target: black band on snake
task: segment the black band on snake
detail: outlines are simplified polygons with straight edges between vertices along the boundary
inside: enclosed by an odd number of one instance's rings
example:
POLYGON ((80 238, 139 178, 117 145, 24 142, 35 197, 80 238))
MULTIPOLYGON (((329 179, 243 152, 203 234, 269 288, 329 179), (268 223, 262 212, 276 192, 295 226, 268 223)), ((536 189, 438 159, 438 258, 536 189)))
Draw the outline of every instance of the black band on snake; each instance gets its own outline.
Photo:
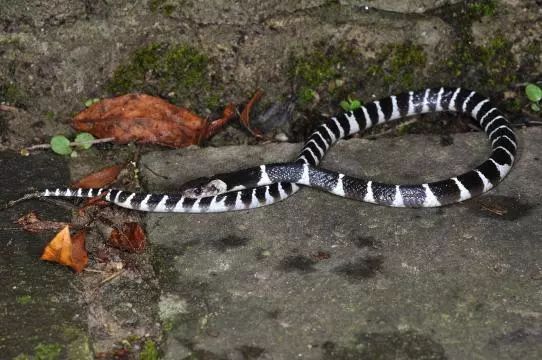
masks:
POLYGON ((502 181, 512 168, 517 150, 516 137, 508 122, 499 110, 492 106, 489 99, 473 91, 457 88, 433 88, 387 97, 329 119, 315 130, 307 140, 296 162, 264 165, 227 174, 215 175, 205 183, 187 186, 182 192, 161 194, 137 193, 114 189, 75 189, 65 188, 47 189, 26 195, 22 200, 38 197, 93 197, 100 196, 107 201, 128 209, 153 212, 185 212, 198 213, 243 210, 269 205, 286 198, 296 192, 300 185, 314 187, 343 197, 376 204, 397 207, 435 207, 463 201, 488 191, 502 181), (452 178, 430 183, 404 185, 386 184, 349 176, 317 167, 327 150, 340 139, 379 124, 392 120, 420 114, 440 111, 449 111, 467 114, 475 120, 487 135, 491 143, 491 153, 488 159, 474 169, 452 178))

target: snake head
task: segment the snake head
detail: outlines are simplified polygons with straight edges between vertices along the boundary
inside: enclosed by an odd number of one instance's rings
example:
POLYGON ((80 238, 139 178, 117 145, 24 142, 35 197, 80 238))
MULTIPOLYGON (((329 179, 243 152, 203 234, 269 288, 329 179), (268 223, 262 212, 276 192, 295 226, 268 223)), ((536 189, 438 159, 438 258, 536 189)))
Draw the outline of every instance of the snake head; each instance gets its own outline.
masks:
POLYGON ((182 185, 180 190, 182 195, 189 198, 200 198, 214 196, 218 195, 227 191, 227 185, 224 181, 217 179, 199 178, 188 182, 182 185))

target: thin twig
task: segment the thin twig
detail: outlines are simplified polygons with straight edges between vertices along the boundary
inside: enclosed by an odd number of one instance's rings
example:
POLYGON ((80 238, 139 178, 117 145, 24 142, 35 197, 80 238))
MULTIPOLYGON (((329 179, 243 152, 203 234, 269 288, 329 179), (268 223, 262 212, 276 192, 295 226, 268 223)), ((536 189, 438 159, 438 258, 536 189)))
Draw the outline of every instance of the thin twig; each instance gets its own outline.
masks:
POLYGON ((12 112, 16 112, 19 111, 19 108, 12 106, 4 104, 0 104, 0 111, 12 112))
POLYGON ((90 272, 104 274, 105 272, 106 271, 100 270, 99 270, 88 268, 87 268, 82 269, 86 272, 90 272))
POLYGON ((529 120, 525 123, 521 124, 513 124, 513 126, 522 127, 528 125, 538 125, 538 126, 542 125, 542 121, 529 120))
POLYGON ((122 274, 127 270, 124 269, 122 269, 115 273, 114 273, 110 276, 101 281, 99 285, 100 286, 106 283, 111 281, 116 278, 122 274))
POLYGON ((533 82, 527 82, 514 84, 513 87, 517 88, 522 87, 524 87, 532 83, 535 84, 542 84, 542 81, 535 81, 533 82))
MULTIPOLYGON (((51 144, 37 144, 23 149, 23 151, 25 150, 29 152, 35 150, 47 149, 51 148, 51 144)), ((113 137, 107 137, 109 138, 96 139, 88 142, 84 141, 86 145, 87 143, 92 145, 100 143, 105 143, 110 142, 115 140, 115 138, 113 137)), ((79 142, 71 142, 70 141, 69 146, 74 147, 79 146, 82 144, 79 142)))
POLYGON ((20 198, 10 201, 8 203, 3 205, 0 209, 0 210, 4 210, 14 206, 15 205, 21 202, 31 199, 35 199, 39 198, 40 194, 39 192, 34 192, 26 194, 20 198))
POLYGON ((466 122, 467 127, 472 130, 476 132, 480 132, 481 131, 480 127, 477 126, 471 122, 466 122))

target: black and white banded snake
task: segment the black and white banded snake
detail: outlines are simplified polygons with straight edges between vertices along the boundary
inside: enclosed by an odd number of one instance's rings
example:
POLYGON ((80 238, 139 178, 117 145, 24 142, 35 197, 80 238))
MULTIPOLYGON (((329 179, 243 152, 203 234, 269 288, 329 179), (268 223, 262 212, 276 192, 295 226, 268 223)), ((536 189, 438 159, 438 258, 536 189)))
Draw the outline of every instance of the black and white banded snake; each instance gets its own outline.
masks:
POLYGON ((517 142, 515 134, 501 112, 493 106, 487 98, 473 91, 457 88, 433 88, 390 96, 345 113, 330 118, 313 132, 306 142, 296 162, 263 165, 231 173, 213 176, 204 183, 187 186, 182 192, 158 194, 132 192, 114 189, 87 189, 65 188, 47 189, 28 194, 12 203, 32 198, 49 197, 101 197, 107 201, 128 209, 152 212, 175 212, 198 213, 244 210, 268 205, 287 198, 298 190, 300 185, 314 187, 344 197, 366 202, 395 207, 435 207, 463 201, 488 191, 497 185, 511 170, 516 156, 517 142), (430 183, 406 185, 395 185, 357 178, 316 167, 327 151, 338 140, 357 132, 388 121, 419 114, 442 111, 452 111, 466 114, 475 119, 491 141, 491 156, 476 168, 456 177, 430 183))

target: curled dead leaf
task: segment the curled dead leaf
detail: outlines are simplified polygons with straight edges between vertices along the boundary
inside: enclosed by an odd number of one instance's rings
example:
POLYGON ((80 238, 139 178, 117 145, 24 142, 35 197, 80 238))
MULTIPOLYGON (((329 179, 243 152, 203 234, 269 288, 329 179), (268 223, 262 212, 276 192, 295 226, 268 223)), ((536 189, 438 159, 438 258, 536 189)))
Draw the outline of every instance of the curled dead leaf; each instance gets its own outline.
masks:
POLYGON ((69 226, 65 226, 49 243, 45 248, 41 257, 42 260, 50 261, 71 267, 75 272, 81 272, 86 266, 88 262, 88 256, 85 247, 86 230, 81 230, 72 237, 70 235, 69 226))
POLYGON ((83 188, 100 188, 105 187, 110 184, 114 182, 123 168, 123 165, 115 165, 106 167, 98 171, 88 175, 77 181, 72 184, 72 187, 83 188))
POLYGON ((221 127, 231 120, 235 114, 234 105, 229 105, 224 111, 223 117, 210 123, 205 119, 184 108, 177 107, 160 98, 142 94, 128 94, 122 96, 103 100, 95 104, 78 114, 73 120, 72 125, 76 130, 88 132, 99 138, 112 137, 119 143, 126 143, 134 141, 140 143, 152 143, 176 148, 197 144, 211 136, 221 127))
POLYGON ((262 90, 258 89, 256 92, 246 105, 242 112, 240 116, 240 121, 243 126, 250 131, 252 135, 258 138, 262 138, 263 136, 260 130, 252 128, 250 124, 250 115, 251 111, 255 104, 257 102, 263 97, 264 93, 262 90))
POLYGON ((57 230, 66 226, 67 224, 63 222, 49 221, 45 220, 41 220, 38 216, 36 212, 32 211, 27 214, 19 218, 16 222, 18 224, 26 231, 33 233, 39 233, 44 231, 53 230, 57 230))
POLYGON ((113 228, 109 240, 109 244, 114 247, 130 252, 141 252, 145 249, 146 245, 146 236, 142 227, 136 222, 127 222, 117 227, 113 228))

